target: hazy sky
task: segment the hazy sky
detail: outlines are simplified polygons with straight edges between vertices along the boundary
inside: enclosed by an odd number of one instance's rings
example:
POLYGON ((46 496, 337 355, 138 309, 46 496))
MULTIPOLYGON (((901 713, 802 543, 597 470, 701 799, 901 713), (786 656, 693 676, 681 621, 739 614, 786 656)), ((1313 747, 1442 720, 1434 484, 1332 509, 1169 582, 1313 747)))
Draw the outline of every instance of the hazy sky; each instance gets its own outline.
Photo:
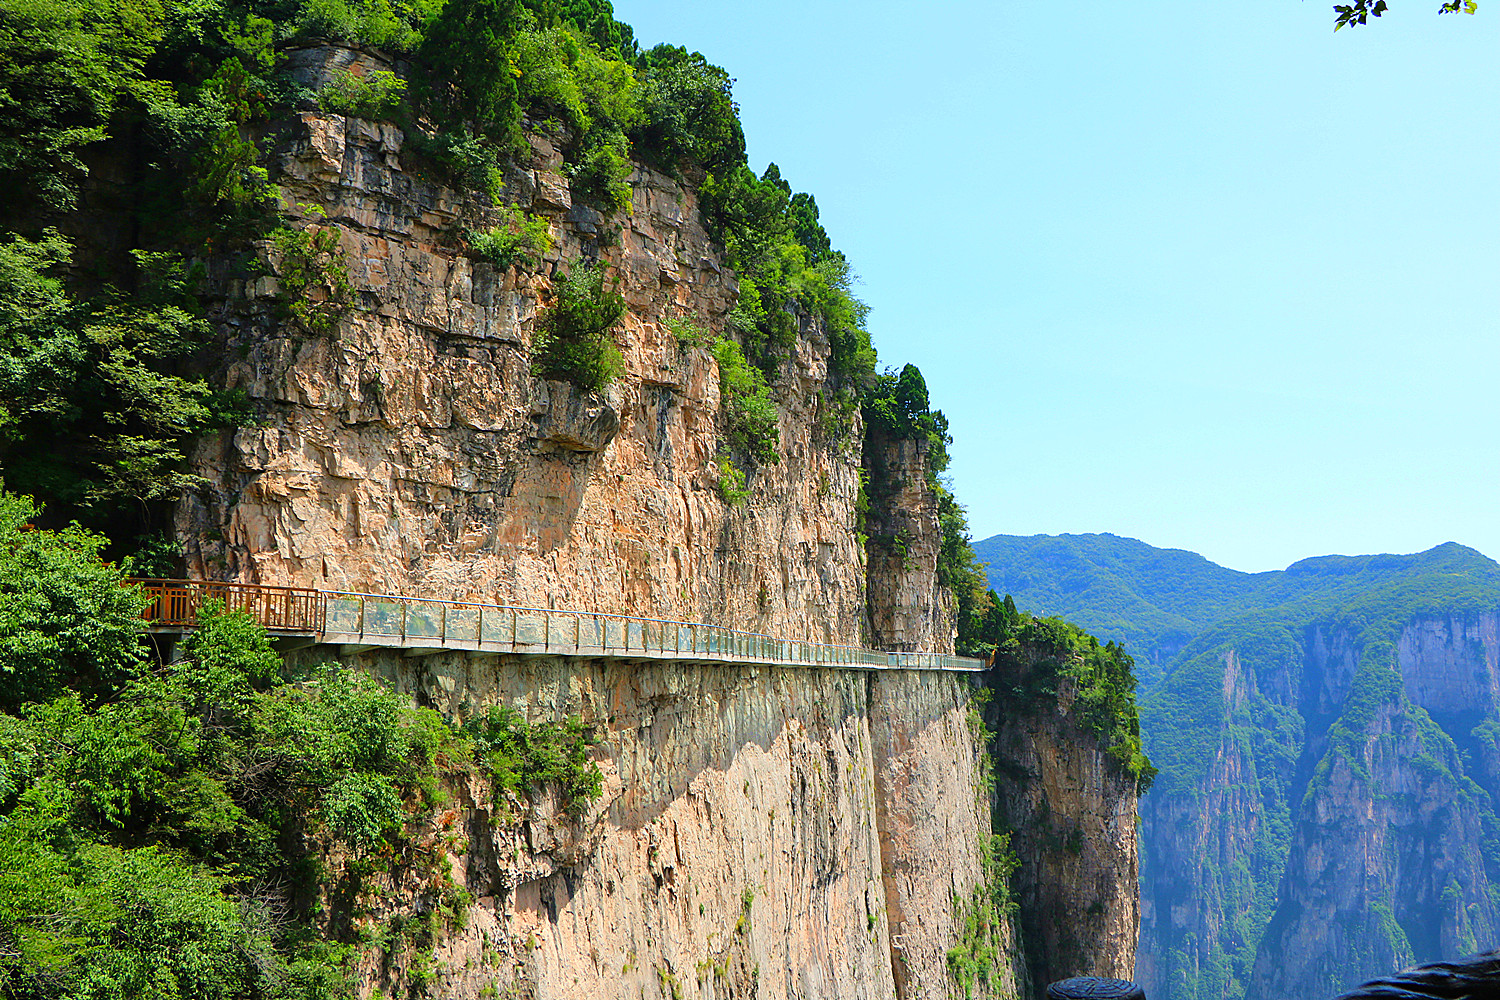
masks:
POLYGON ((976 535, 1107 531, 1195 551, 1239 570, 1263 570, 1322 553, 1411 552, 1453 539, 1500 558, 1500 1, 1483 1, 1476 16, 1435 14, 1439 0, 1397 0, 1378 23, 1333 34, 1331 4, 1320 0, 934 3, 615 0, 644 45, 668 40, 700 51, 734 75, 754 168, 774 160, 795 189, 814 193, 832 239, 854 262, 883 364, 918 363, 954 434, 952 476, 976 535))

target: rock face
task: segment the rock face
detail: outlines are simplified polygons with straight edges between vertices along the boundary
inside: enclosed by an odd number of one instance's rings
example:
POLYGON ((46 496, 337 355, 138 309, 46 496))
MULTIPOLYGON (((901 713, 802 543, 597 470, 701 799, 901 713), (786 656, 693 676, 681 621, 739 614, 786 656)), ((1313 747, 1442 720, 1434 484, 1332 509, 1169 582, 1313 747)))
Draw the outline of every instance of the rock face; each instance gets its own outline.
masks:
POLYGON ((868 472, 869 507, 866 518, 869 566, 868 579, 871 640, 876 647, 907 651, 951 649, 954 638, 951 603, 938 583, 937 568, 941 534, 938 518, 938 501, 927 481, 927 439, 888 439, 871 432, 864 443, 864 464, 868 472))
POLYGON ((1005 699, 1004 692, 1028 688, 1033 664, 1023 662, 992 680, 1000 697, 991 702, 986 714, 993 737, 995 829, 1009 829, 1020 864, 1012 881, 1029 973, 1040 991, 1050 982, 1081 975, 1131 980, 1134 976, 1139 910, 1135 781, 1112 763, 1100 741, 1075 711, 1076 681, 1059 677, 1055 695, 1026 703, 1005 699))
MULTIPOLYGON (((452 878, 475 899, 465 925, 444 932, 431 957, 430 988, 436 996, 605 997, 913 998, 956 996, 943 956, 958 935, 952 904, 981 880, 979 846, 989 819, 975 798, 979 749, 965 718, 972 689, 962 675, 647 665, 440 654, 415 660, 384 652, 354 661, 456 719, 495 703, 516 706, 535 720, 577 713, 603 737, 594 752, 604 774, 604 796, 575 824, 544 796, 509 814, 478 787, 453 815, 452 878)), ((366 891, 388 901, 367 915, 373 923, 434 907, 434 890, 381 876, 366 891)), ((400 957, 363 966, 362 981, 394 995, 412 983, 412 961, 400 957)), ((1015 995, 1017 974, 1009 956, 1001 956, 993 995, 1015 995)))
MULTIPOLYGON (((393 125, 310 112, 287 124, 276 147, 274 173, 284 192, 283 209, 303 225, 332 229, 347 260, 352 306, 328 334, 315 335, 285 320, 281 278, 235 279, 218 263, 219 379, 249 396, 258 424, 203 441, 191 470, 209 482, 182 504, 176 517, 189 575, 267 584, 315 586, 709 621, 790 637, 859 643, 865 631, 864 565, 854 527, 861 430, 858 415, 834 419, 828 342, 816 325, 806 324, 776 376, 780 460, 750 470, 748 504, 730 507, 717 490, 725 455, 716 362, 708 350, 680 342, 663 324, 682 317, 715 334, 736 300, 737 285, 702 227, 693 188, 642 167, 634 175, 629 209, 607 217, 571 196, 560 155, 546 138, 533 137, 534 156, 506 172, 507 197, 547 220, 555 246, 536 267, 496 268, 465 253, 465 232, 496 224, 496 212, 414 168, 407 138, 393 125), (599 396, 531 375, 529 347, 556 274, 592 260, 604 266, 629 306, 616 335, 626 373, 599 396)), ((373 58, 330 47, 297 54, 311 87, 332 67, 373 58)))
MULTIPOLYGON (((866 442, 858 412, 829 366, 830 344, 818 324, 804 321, 772 382, 780 435, 777 461, 755 465, 727 444, 715 357, 703 343, 723 330, 739 288, 701 223, 693 187, 641 166, 633 173, 631 206, 609 215, 573 197, 555 143, 533 134, 531 157, 505 169, 506 198, 549 226, 553 245, 534 262, 498 270, 469 250, 469 232, 503 223, 501 212, 445 184, 393 125, 306 111, 264 137, 294 230, 334 234, 348 270, 348 308, 324 329, 288 316, 290 305, 329 313, 337 282, 298 288, 283 245, 261 247, 266 273, 247 276, 236 261, 209 260, 220 346, 211 362, 219 382, 246 395, 256 419, 198 445, 191 470, 206 481, 176 511, 188 576, 707 621, 789 637, 951 653, 951 600, 935 574, 941 534, 924 441, 866 442), (600 394, 533 375, 532 345, 556 277, 588 263, 601 266, 628 306, 615 334, 625 372, 600 394), (719 483, 726 458, 748 469, 748 503, 730 504, 719 483), (869 467, 870 564, 856 530, 862 461, 869 467), (678 338, 668 325, 682 319, 708 333, 678 338)), ((361 990, 394 995, 561 997, 932 998, 967 994, 950 968, 971 899, 984 888, 990 827, 966 676, 931 673, 783 670, 480 656, 350 652, 344 657, 460 723, 490 705, 514 705, 534 721, 579 715, 598 735, 605 794, 582 818, 568 818, 551 798, 499 799, 475 780, 431 823, 420 852, 368 877, 355 905, 325 886, 327 909, 375 938, 416 921, 429 930, 430 949, 397 942, 362 951, 361 990)), ((1134 796, 1110 785, 1097 752, 1071 747, 1067 720, 1009 734, 1008 753, 1040 783, 1007 803, 1018 823, 1068 832, 1062 854, 1039 832, 1022 906, 1037 905, 1035 955, 1066 945, 1044 968, 1127 974, 1134 929, 1134 796), (1046 928, 1060 921, 1076 931, 1064 943, 1046 928)), ((1014 925, 1004 916, 971 955, 978 993, 1011 998, 1031 989, 1014 925)), ((379 69, 371 54, 325 47, 294 52, 292 64, 313 89, 335 68, 379 69)))
POLYGON ((1416 962, 1455 958, 1500 944, 1500 915, 1491 892, 1500 882, 1500 859, 1493 854, 1500 727, 1495 725, 1499 613, 1419 617, 1399 629, 1394 642, 1361 642, 1337 622, 1307 627, 1298 643, 1261 644, 1249 654, 1222 650, 1222 723, 1217 748, 1193 782, 1146 797, 1143 856, 1150 888, 1143 901, 1139 979, 1150 995, 1167 998, 1251 997, 1256 1000, 1329 995, 1416 962))

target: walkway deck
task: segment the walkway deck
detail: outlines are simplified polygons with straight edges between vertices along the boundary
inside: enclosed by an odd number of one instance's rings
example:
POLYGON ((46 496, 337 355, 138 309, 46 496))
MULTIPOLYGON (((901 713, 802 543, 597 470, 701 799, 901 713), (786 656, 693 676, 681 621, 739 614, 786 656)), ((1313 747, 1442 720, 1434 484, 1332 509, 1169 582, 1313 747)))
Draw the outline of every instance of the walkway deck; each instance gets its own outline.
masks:
POLYGON ((391 647, 411 656, 454 650, 494 653, 751 665, 884 670, 926 670, 980 672, 988 668, 983 660, 932 653, 892 653, 840 645, 787 640, 711 625, 601 613, 518 607, 325 590, 183 580, 136 579, 153 602, 146 612, 154 632, 180 633, 196 627, 198 611, 207 600, 223 601, 228 609, 246 612, 274 635, 339 646, 344 654, 391 647))

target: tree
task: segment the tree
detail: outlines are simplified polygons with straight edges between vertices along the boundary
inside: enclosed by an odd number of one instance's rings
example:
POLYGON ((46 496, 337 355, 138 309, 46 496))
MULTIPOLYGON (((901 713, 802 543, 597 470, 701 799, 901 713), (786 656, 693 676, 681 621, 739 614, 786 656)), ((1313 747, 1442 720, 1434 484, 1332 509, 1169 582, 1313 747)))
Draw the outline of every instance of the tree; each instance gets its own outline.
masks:
POLYGON ((644 76, 642 100, 645 121, 635 136, 637 143, 652 154, 665 169, 675 171, 684 160, 718 173, 745 162, 745 139, 732 93, 732 80, 724 70, 709 63, 701 54, 663 43, 644 53, 637 64, 644 76))
POLYGON ((146 603, 138 590, 124 586, 124 569, 104 564, 98 557, 107 540, 73 525, 61 531, 32 530, 28 524, 40 511, 31 498, 0 491, 0 709, 14 712, 24 703, 52 699, 67 685, 91 694, 114 687, 140 670, 144 662, 140 641, 145 628, 141 615, 146 603))
POLYGON ((520 7, 516 0, 449 0, 427 25, 418 58, 429 68, 432 80, 425 92, 447 123, 465 122, 477 133, 485 133, 501 139, 511 139, 518 115, 518 90, 511 69, 510 49, 519 26, 520 7))
POLYGON ((161 37, 162 8, 158 0, 0 0, 0 185, 16 194, 33 192, 54 208, 71 208, 76 200, 78 183, 87 173, 79 151, 106 138, 106 126, 120 98, 141 86, 143 67, 161 37))
MULTIPOLYGON (((1388 8, 1387 0, 1354 0, 1353 4, 1333 6, 1337 16, 1335 20, 1335 32, 1345 26, 1366 24, 1369 17, 1381 17, 1388 8)), ((1451 0, 1441 4, 1437 13, 1442 14, 1460 12, 1473 15, 1477 9, 1477 0, 1451 0)))

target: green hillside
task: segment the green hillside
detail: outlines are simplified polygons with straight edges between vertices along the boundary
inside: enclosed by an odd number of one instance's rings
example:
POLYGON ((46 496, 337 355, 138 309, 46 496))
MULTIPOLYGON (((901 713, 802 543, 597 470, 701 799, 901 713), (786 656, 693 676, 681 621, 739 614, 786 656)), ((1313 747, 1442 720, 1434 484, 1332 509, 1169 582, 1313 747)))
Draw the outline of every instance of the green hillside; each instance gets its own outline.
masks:
POLYGON ((1191 551, 1156 548, 1138 540, 1107 534, 1018 536, 998 535, 973 543, 992 590, 1013 596, 1018 607, 1038 614, 1064 616, 1104 639, 1120 642, 1136 657, 1143 685, 1149 688, 1189 645, 1200 648, 1209 629, 1240 622, 1232 628, 1253 628, 1257 617, 1269 622, 1303 621, 1340 612, 1355 603, 1367 614, 1401 614, 1409 606, 1427 609, 1487 600, 1492 589, 1500 586, 1500 565, 1477 551, 1451 542, 1414 555, 1323 556, 1300 561, 1283 570, 1251 574, 1222 567, 1191 551), (1390 587, 1398 588, 1402 596, 1393 603, 1390 587))

